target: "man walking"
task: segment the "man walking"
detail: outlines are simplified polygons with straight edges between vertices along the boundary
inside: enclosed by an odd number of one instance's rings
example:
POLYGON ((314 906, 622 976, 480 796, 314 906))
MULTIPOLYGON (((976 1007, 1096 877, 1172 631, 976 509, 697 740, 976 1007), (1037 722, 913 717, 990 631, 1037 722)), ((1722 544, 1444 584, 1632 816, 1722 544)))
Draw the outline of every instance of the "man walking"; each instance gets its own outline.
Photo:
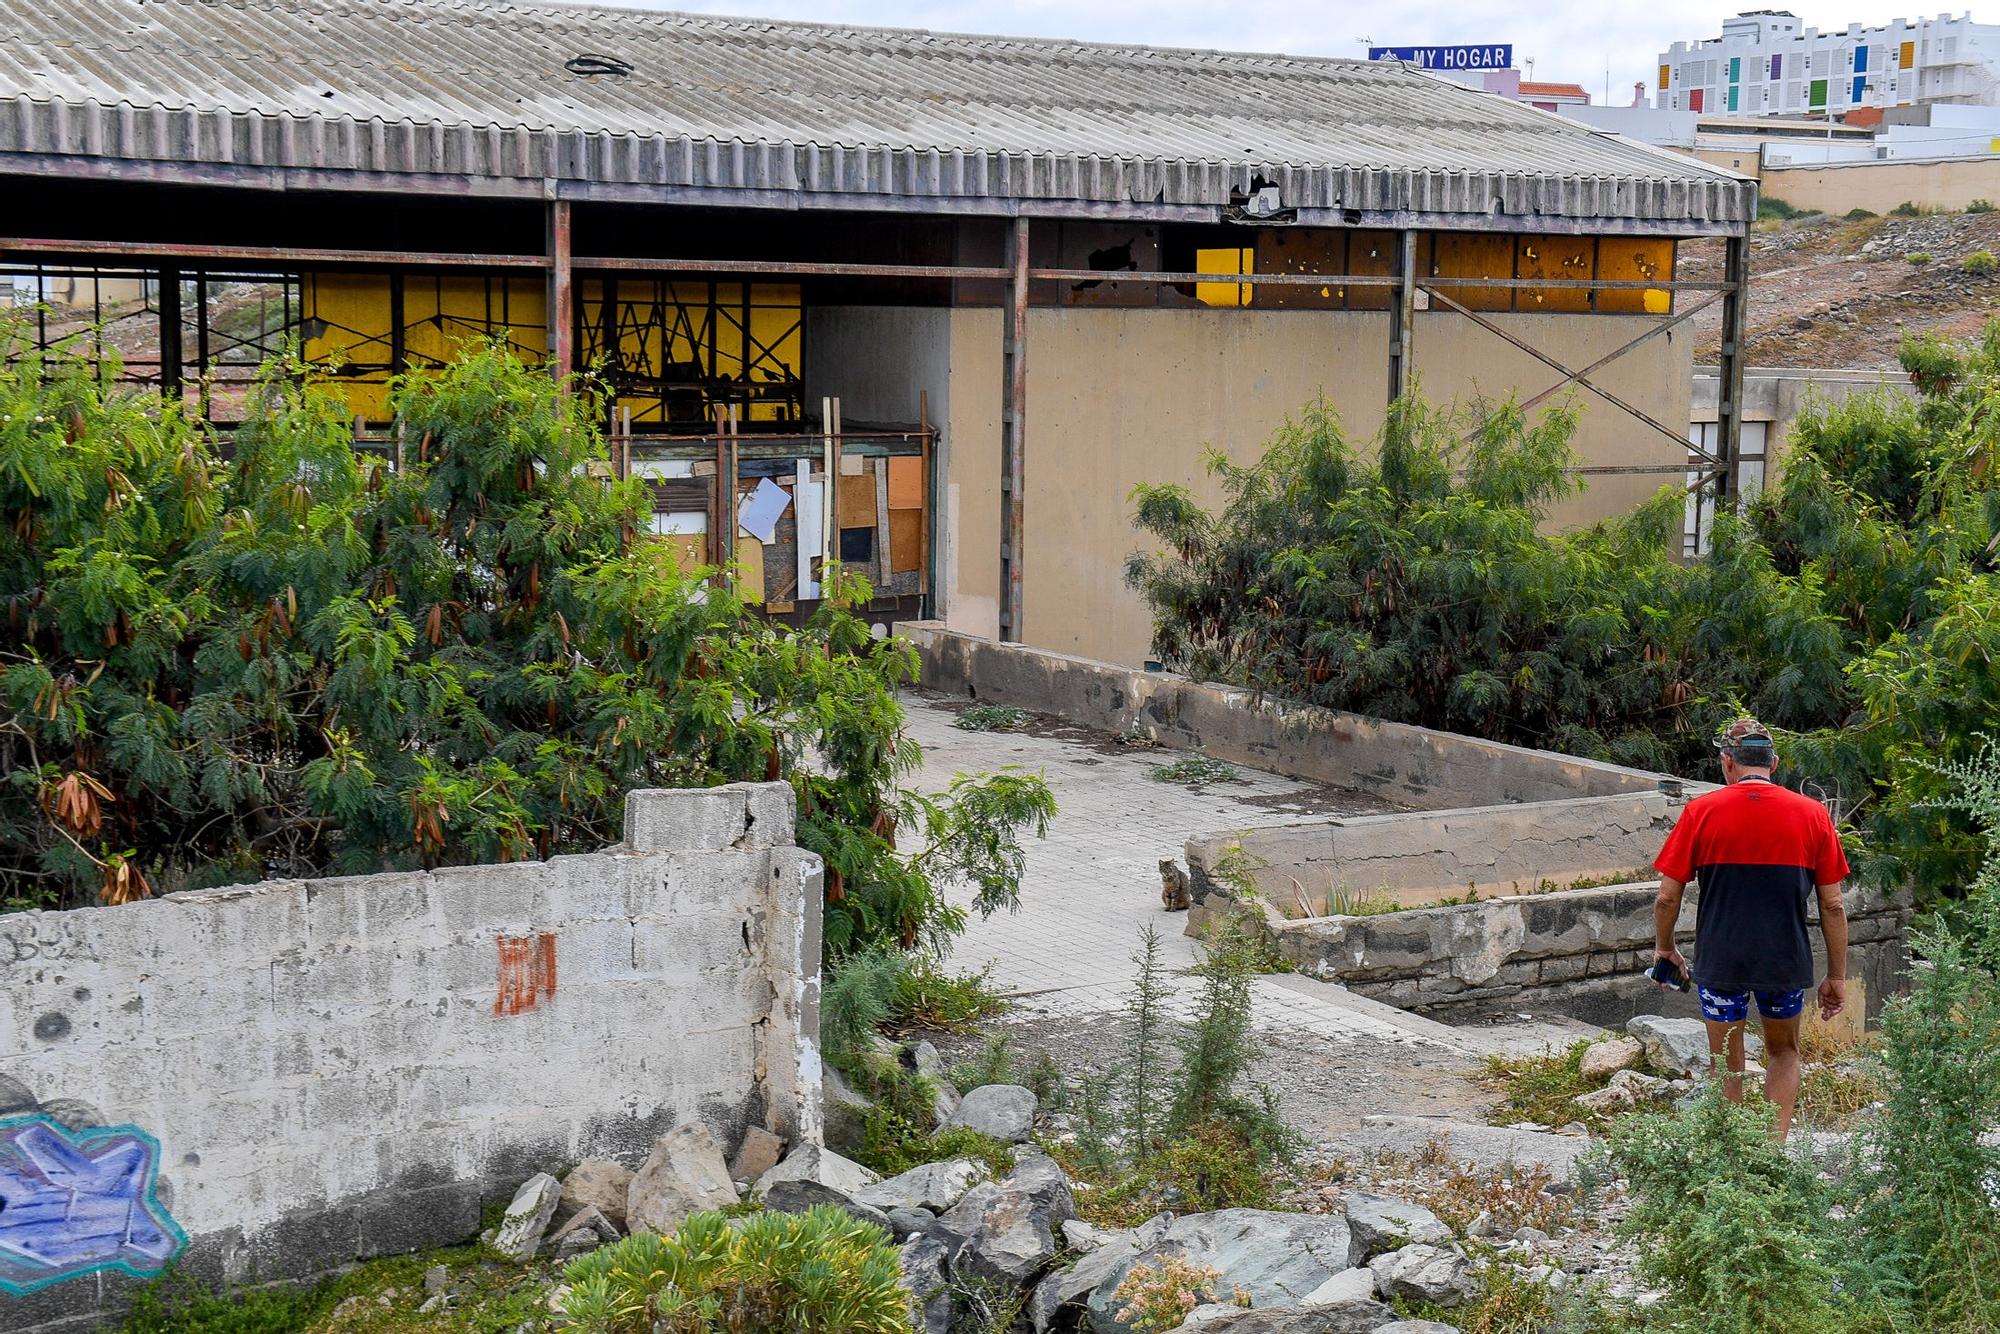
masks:
POLYGON ((1726 787, 1689 801, 1654 864, 1661 876, 1656 906, 1656 958, 1689 970, 1674 941, 1685 886, 1697 877, 1700 885, 1693 971, 1712 1057, 1726 1055, 1725 1096, 1740 1102, 1744 1061, 1743 1030, 1753 997, 1760 1015, 1765 1051, 1765 1096, 1777 1106, 1780 1138, 1789 1133, 1799 1086, 1798 1034, 1807 991, 1813 984, 1814 964, 1808 934, 1807 899, 1816 888, 1828 968, 1817 997, 1823 1019, 1839 1014, 1845 1003, 1847 926, 1840 886, 1849 869, 1832 820, 1822 804, 1772 782, 1778 759, 1770 733, 1752 718, 1735 722, 1715 738, 1726 787))

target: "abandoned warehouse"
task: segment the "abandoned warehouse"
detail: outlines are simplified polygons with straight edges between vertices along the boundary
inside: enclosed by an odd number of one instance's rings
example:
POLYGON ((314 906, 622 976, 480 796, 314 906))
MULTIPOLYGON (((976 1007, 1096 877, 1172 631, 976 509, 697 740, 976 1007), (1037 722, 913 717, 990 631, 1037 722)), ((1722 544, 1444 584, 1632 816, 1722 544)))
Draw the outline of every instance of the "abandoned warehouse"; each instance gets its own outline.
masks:
POLYGON ((1135 482, 1177 481, 1212 500, 1205 450, 1253 459, 1275 427, 1320 393, 1363 440, 1408 386, 1436 400, 1516 397, 1534 408, 1574 392, 1585 411, 1577 442, 1589 488, 1553 517, 1570 524, 1625 512, 1689 470, 1724 490, 1733 483, 1735 338, 1755 182, 1392 64, 851 28, 573 6, 397 0, 0 0, 0 179, 10 201, 0 262, 37 342, 79 338, 226 429, 258 365, 292 341, 352 410, 358 447, 404 456, 385 385, 473 336, 503 338, 522 355, 602 377, 612 467, 651 479, 658 527, 703 561, 736 563, 746 594, 778 615, 808 610, 828 559, 863 568, 877 587, 879 621, 931 616, 961 631, 1131 664, 1146 656, 1148 617, 1122 580, 1135 482), (1691 314, 1720 301, 1726 311, 1718 429, 1690 456, 1691 314), (1724 236, 1731 259, 1719 284, 1675 281, 1679 240, 1724 236))

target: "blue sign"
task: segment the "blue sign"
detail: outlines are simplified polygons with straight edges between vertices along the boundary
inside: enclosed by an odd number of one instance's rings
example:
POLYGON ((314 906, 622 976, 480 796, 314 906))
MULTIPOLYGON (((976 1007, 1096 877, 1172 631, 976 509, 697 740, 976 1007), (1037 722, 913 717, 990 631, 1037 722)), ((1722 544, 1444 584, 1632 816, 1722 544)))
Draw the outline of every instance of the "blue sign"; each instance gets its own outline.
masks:
POLYGON ((43 1115, 0 1119, 0 1293, 24 1295, 52 1283, 112 1268, 146 1278, 160 1273, 186 1243, 186 1234, 155 1198, 159 1150, 157 1140, 130 1125, 72 1130, 43 1115))
POLYGON ((1422 68, 1454 71, 1507 69, 1513 67, 1513 49, 1510 43, 1480 45, 1410 46, 1370 47, 1368 57, 1371 61, 1388 60, 1405 62, 1422 68))

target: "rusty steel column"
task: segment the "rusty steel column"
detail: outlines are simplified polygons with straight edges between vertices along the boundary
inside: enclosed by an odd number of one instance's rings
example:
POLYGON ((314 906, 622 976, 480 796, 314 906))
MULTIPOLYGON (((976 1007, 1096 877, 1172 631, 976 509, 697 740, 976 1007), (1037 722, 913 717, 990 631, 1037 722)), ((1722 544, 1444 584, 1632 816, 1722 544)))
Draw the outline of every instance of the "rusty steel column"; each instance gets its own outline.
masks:
POLYGON ((549 268, 548 293, 546 306, 547 338, 551 373, 560 379, 574 369, 574 298, 571 237, 571 202, 557 198, 548 204, 546 233, 549 268))
POLYGON ((1402 396, 1410 384, 1411 374, 1413 321, 1417 280, 1415 269, 1415 232, 1406 230, 1398 235, 1394 272, 1398 282, 1393 290, 1390 314, 1390 344, 1389 351, 1388 400, 1392 405, 1402 396))
POLYGON ((1023 640, 1024 490, 1023 448, 1026 406, 1026 344, 1029 280, 1029 220, 1018 216, 1013 220, 1008 243, 1008 315, 1003 337, 1003 394, 1001 454, 1001 528, 999 610, 999 632, 1002 641, 1017 642, 1023 640))
POLYGON ((160 370, 161 392, 164 399, 178 403, 182 400, 184 385, 182 292, 180 270, 168 264, 159 271, 157 299, 160 346, 160 370))
POLYGON ((1748 322, 1749 237, 1747 232, 1726 238, 1724 280, 1732 285, 1724 298, 1719 367, 1717 436, 1714 462, 1719 471, 1716 484, 1716 513, 1720 515, 1736 505, 1738 497, 1745 352, 1743 342, 1748 322))

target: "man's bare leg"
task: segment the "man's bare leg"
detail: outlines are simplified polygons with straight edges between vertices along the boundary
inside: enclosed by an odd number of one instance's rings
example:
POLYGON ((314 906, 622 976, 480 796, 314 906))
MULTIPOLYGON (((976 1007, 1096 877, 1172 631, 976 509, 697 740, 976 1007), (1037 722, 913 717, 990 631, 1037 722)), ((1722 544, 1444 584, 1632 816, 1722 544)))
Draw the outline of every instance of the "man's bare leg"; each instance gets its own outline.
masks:
POLYGON ((1728 1073, 1723 1076, 1723 1096, 1730 1101, 1742 1102, 1742 1075, 1745 1063, 1744 1046, 1744 1032, 1745 1024, 1741 1021, 1725 1023, 1704 1019, 1709 1043, 1712 1075, 1717 1058, 1726 1057, 1724 1064, 1728 1073))
POLYGON ((1781 1142, 1788 1136, 1794 1114, 1801 1078, 1799 1045, 1800 1017, 1782 1018, 1761 1017, 1764 1048, 1763 1060, 1766 1068, 1764 1094, 1777 1108, 1777 1131, 1781 1142))

